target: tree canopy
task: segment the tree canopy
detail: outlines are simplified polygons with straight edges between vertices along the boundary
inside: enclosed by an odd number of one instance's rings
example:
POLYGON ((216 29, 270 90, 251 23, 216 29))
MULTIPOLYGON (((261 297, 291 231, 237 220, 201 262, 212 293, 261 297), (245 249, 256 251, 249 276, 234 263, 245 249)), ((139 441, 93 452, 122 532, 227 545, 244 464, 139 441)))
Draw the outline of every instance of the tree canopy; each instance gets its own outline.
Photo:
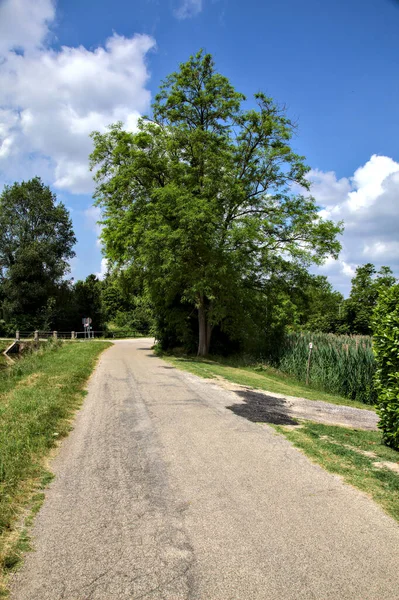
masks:
POLYGON ((74 255, 73 247, 76 241, 68 211, 63 204, 56 201, 56 195, 37 177, 29 181, 6 186, 0 196, 0 298, 3 318, 8 321, 13 321, 21 328, 43 327, 51 316, 58 288, 64 276, 69 270, 69 261, 74 255))
POLYGON ((381 292, 391 287, 395 284, 396 280, 390 267, 386 266, 382 266, 378 272, 373 264, 369 263, 357 267, 355 275, 352 280, 351 292, 349 298, 345 301, 344 310, 344 321, 349 332, 352 333, 368 335, 372 333, 372 314, 377 304, 378 298, 381 292))
POLYGON ((267 294, 270 283, 277 278, 287 279, 313 263, 321 263, 328 254, 337 257, 340 247, 337 237, 342 225, 321 219, 315 200, 309 195, 308 168, 290 144, 295 127, 284 111, 263 93, 255 94, 253 108, 246 108, 246 98, 234 89, 229 80, 217 72, 212 57, 200 51, 164 81, 152 107, 152 116, 140 119, 137 132, 126 132, 120 123, 112 124, 106 133, 93 132, 94 150, 90 159, 97 183, 96 198, 103 211, 103 237, 106 255, 114 264, 140 272, 153 304, 161 331, 164 323, 178 331, 181 340, 195 318, 198 324, 198 354, 205 355, 209 350, 214 327, 233 333, 237 326, 237 315, 242 320, 248 316, 253 294, 267 294))

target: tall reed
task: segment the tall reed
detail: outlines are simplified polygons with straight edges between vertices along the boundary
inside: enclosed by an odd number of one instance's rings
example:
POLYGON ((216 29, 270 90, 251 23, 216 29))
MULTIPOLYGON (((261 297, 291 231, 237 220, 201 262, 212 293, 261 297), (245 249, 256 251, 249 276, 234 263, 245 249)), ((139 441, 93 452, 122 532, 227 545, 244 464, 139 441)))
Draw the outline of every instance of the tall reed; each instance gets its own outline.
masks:
POLYGON ((274 366, 285 372, 294 376, 301 381, 306 381, 306 376, 309 351, 309 342, 313 345, 311 357, 309 382, 311 386, 328 392, 334 393, 369 404, 375 404, 376 396, 373 385, 373 379, 376 367, 372 347, 372 338, 368 336, 352 336, 304 332, 300 333, 292 332, 284 336, 278 346, 272 350, 269 360, 274 366))

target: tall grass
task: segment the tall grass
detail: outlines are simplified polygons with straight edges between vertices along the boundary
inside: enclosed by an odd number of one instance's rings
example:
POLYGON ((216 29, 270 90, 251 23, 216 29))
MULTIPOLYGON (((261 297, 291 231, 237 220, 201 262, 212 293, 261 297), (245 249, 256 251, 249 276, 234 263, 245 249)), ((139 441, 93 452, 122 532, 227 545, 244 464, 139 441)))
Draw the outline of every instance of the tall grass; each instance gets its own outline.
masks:
POLYGON ((291 332, 285 336, 273 350, 269 358, 269 362, 280 370, 293 376, 302 382, 306 382, 307 365, 309 353, 309 342, 313 344, 311 358, 309 384, 313 387, 327 392, 338 394, 368 404, 375 404, 376 396, 373 385, 373 379, 376 367, 372 347, 372 339, 368 336, 352 336, 316 333, 299 333, 291 332))

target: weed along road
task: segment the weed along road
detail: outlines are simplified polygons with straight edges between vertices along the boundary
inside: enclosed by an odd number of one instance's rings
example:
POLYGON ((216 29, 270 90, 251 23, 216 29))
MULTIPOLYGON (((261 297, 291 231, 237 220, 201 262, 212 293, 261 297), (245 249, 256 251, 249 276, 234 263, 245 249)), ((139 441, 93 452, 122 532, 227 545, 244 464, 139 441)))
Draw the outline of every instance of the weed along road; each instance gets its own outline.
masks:
POLYGON ((34 551, 27 554, 24 565, 12 581, 11 600, 246 600, 354 599, 399 600, 399 526, 367 497, 316 466, 270 427, 250 422, 227 408, 240 401, 237 395, 174 368, 151 353, 151 339, 117 342, 104 353, 91 380, 86 400, 74 423, 74 430, 63 443, 52 468, 56 475, 32 531, 34 551))

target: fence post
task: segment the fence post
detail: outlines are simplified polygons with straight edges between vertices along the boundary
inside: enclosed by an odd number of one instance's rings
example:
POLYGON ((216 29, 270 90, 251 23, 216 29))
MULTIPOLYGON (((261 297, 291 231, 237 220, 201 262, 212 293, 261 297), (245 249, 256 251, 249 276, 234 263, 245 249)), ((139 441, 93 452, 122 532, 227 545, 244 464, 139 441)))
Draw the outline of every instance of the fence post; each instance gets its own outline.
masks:
POLYGON ((16 330, 16 334, 15 338, 17 342, 18 341, 20 340, 20 334, 19 329, 17 332, 16 330))
POLYGON ((75 333, 73 330, 71 333, 71 339, 75 339, 75 333))
POLYGON ((313 345, 310 341, 309 346, 309 352, 307 366, 306 381, 306 385, 310 384, 309 383, 309 378, 311 361, 311 357, 313 345))
POLYGON ((57 331, 53 331, 53 339, 57 340, 57 331))
POLYGON ((34 341, 37 342, 39 341, 39 332, 40 331, 36 330, 34 332, 34 341))

